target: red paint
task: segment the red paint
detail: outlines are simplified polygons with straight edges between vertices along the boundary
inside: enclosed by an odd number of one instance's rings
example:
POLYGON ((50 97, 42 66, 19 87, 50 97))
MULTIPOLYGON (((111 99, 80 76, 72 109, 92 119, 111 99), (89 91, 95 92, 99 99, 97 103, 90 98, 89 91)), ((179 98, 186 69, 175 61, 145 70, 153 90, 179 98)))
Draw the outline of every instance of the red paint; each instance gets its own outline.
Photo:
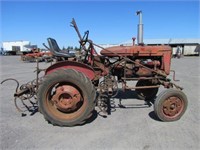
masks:
POLYGON ((94 70, 89 66, 85 64, 77 62, 71 61, 65 61, 63 62, 59 62, 55 64, 54 64, 48 68, 46 70, 45 75, 49 74, 59 69, 73 69, 82 73, 87 76, 90 80, 93 80, 95 76, 94 70))
POLYGON ((165 53, 169 51, 171 52, 171 47, 167 46, 116 46, 108 48, 102 50, 101 53, 103 55, 112 57, 123 56, 163 56, 163 53, 165 53))
POLYGON ((102 50, 101 53, 103 55, 110 57, 115 57, 120 56, 124 57, 131 56, 151 57, 157 56, 162 58, 162 64, 161 69, 168 75, 170 72, 171 58, 171 54, 172 50, 170 46, 115 46, 113 47, 107 48, 102 50))

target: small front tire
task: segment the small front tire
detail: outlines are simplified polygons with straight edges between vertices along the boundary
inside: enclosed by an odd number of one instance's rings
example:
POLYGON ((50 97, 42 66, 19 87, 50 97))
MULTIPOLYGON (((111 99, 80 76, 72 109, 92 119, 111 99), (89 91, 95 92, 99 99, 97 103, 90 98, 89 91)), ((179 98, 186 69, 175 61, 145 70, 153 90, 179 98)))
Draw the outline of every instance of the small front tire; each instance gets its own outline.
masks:
POLYGON ((182 91, 174 89, 167 89, 159 94, 155 101, 154 106, 154 111, 157 117, 162 121, 167 122, 179 120, 182 117, 186 110, 187 109, 188 101, 186 96, 182 91))

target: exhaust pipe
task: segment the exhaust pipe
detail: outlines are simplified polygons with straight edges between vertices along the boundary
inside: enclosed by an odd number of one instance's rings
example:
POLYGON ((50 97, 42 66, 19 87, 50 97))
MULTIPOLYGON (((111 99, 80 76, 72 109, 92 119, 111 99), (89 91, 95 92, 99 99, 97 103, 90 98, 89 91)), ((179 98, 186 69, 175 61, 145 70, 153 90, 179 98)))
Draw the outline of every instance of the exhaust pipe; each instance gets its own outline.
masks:
POLYGON ((138 11, 137 10, 136 15, 139 15, 139 19, 138 30, 137 41, 138 45, 144 45, 143 40, 143 29, 142 16, 142 11, 140 11, 142 10, 138 11))

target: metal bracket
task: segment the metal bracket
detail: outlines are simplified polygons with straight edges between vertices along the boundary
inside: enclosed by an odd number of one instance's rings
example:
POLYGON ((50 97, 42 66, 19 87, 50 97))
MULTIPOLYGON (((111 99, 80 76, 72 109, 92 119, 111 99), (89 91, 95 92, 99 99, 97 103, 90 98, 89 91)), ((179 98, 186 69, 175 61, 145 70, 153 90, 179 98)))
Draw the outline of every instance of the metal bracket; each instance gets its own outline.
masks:
POLYGON ((175 77, 175 70, 170 70, 170 72, 173 72, 173 81, 176 81, 177 82, 181 80, 176 80, 175 77))

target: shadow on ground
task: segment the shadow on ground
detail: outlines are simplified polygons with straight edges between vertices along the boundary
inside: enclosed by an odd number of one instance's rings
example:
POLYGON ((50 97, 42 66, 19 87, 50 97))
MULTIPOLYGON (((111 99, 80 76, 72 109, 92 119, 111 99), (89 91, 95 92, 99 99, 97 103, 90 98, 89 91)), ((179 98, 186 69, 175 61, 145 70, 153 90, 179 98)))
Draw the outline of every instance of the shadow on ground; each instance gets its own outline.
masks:
MULTIPOLYGON (((107 118, 107 115, 112 115, 110 114, 116 111, 116 110, 120 108, 125 109, 131 109, 146 108, 151 107, 153 103, 152 100, 142 100, 138 99, 137 93, 136 92, 132 90, 128 90, 124 91, 121 89, 119 89, 119 90, 114 97, 108 98, 107 100, 110 104, 110 106, 107 106, 107 108, 103 110, 104 109, 98 109, 99 108, 97 105, 97 109, 94 110, 93 111, 91 115, 86 121, 85 123, 81 124, 82 125, 88 124, 92 122, 99 116, 105 118, 107 118), (139 101, 139 104, 131 104, 130 101, 127 105, 126 101, 130 100, 130 99, 134 101, 139 101), (145 102, 143 103, 141 103, 141 101, 145 102), (123 103, 124 101, 125 103, 125 104, 123 103)), ((21 112, 22 116, 22 117, 29 116, 29 115, 32 116, 38 112, 39 112, 38 106, 36 102, 29 101, 29 103, 22 103, 23 110, 24 109, 26 109, 26 111, 21 112)), ((154 112, 155 111, 153 111, 149 113, 149 117, 154 120, 159 121, 154 112)))

